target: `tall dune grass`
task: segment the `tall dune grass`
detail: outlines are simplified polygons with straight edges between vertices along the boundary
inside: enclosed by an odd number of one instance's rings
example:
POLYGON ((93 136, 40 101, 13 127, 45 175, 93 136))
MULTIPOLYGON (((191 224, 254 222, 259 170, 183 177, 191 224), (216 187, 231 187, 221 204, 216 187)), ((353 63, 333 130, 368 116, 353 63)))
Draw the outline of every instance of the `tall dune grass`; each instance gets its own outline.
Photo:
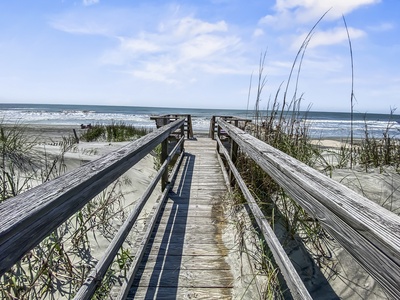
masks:
POLYGON ((96 141, 119 142, 133 140, 145 135, 149 133, 153 129, 144 127, 139 127, 121 122, 113 122, 110 124, 103 125, 101 124, 96 124, 92 126, 85 133, 81 135, 81 139, 88 142, 96 141))
MULTIPOLYGON (((321 18, 309 33, 298 52, 290 72, 289 77, 282 95, 281 95, 283 83, 278 88, 273 98, 269 100, 267 105, 264 109, 267 113, 261 114, 261 96, 266 84, 266 78, 263 74, 266 53, 261 54, 255 103, 255 123, 248 127, 247 131, 259 139, 312 167, 331 172, 336 168, 343 168, 362 167, 367 173, 372 167, 381 171, 389 167, 396 172, 400 173, 400 141, 398 136, 389 136, 391 121, 381 137, 375 137, 371 136, 366 122, 364 138, 356 143, 351 134, 351 140, 344 145, 340 150, 334 152, 336 156, 334 164, 325 159, 323 150, 311 142, 308 125, 304 120, 308 117, 301 109, 302 96, 297 93, 302 61, 314 28, 322 18, 321 18), (293 96, 289 98, 288 89, 293 74, 297 67, 297 74, 293 96)), ((237 166, 247 185, 273 227, 277 224, 283 225, 286 232, 285 237, 282 241, 284 248, 291 251, 287 246, 294 240, 305 245, 317 265, 321 267, 332 265, 332 244, 333 240, 322 227, 318 221, 311 217, 293 200, 255 163, 243 153, 239 153, 237 166)), ((353 118, 354 94, 352 82, 351 95, 351 118, 353 118)), ((352 67, 352 77, 354 77, 353 60, 350 38, 348 35, 350 47, 352 67)), ((277 269, 269 267, 265 269, 266 274, 273 274, 277 269)), ((265 298, 272 299, 282 294, 266 294, 265 298)), ((264 257, 269 257, 267 248, 264 257)), ((391 115, 395 114, 393 109, 391 115)), ((307 107, 306 112, 311 108, 307 107)))
MULTIPOLYGON (((99 195, 93 199, 82 209, 74 215, 42 241, 39 245, 31 250, 16 264, 0 278, 0 298, 12 300, 17 299, 68 299, 72 298, 84 281, 90 270, 97 262, 92 249, 97 247, 93 240, 111 240, 118 229, 118 224, 122 224, 126 216, 126 209, 123 205, 122 186, 132 184, 123 177, 118 179, 99 195)), ((65 172, 64 154, 75 147, 75 138, 66 137, 59 143, 60 151, 58 155, 50 155, 44 150, 44 157, 34 150, 35 141, 25 135, 25 127, 19 124, 12 126, 4 126, 0 123, 0 151, 1 155, 0 168, 0 183, 1 187, 0 202, 4 201, 36 185, 61 175, 65 172)), ((126 271, 132 258, 127 246, 120 250, 95 296, 96 299, 106 299, 111 288, 118 279, 119 273, 126 271)), ((124 136, 131 138, 133 134, 126 134, 130 129, 123 128, 124 136)))

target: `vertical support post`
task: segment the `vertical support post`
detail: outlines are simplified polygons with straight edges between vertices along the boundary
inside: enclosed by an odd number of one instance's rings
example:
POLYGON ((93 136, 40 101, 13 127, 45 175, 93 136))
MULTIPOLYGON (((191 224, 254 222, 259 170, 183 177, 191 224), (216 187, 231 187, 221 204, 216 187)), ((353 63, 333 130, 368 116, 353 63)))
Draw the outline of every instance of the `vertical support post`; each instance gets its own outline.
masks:
MULTIPOLYGON (((238 152, 239 148, 237 143, 231 138, 231 143, 230 156, 232 161, 234 165, 236 165, 238 154, 238 152)), ((229 171, 229 178, 231 187, 234 187, 235 183, 235 178, 232 171, 230 169, 229 171)), ((234 120, 234 124, 237 128, 238 124, 238 120, 234 120)))
POLYGON ((209 135, 209 137, 213 140, 215 140, 215 116, 212 116, 210 124, 209 135))
POLYGON ((76 143, 79 144, 79 139, 76 132, 76 131, 74 127, 73 131, 76 143))
MULTIPOLYGON (((161 166, 167 158, 168 156, 168 138, 166 138, 161 144, 161 155, 160 160, 161 166)), ((161 183, 161 187, 162 191, 164 190, 167 184, 168 180, 168 167, 167 167, 162 176, 161 183)), ((163 120, 163 124, 164 126, 168 124, 168 119, 164 118, 163 120)))
POLYGON ((193 137, 192 128, 191 115, 187 115, 187 139, 191 139, 189 138, 193 137))
MULTIPOLYGON (((185 136, 184 127, 184 122, 181 127, 181 138, 185 136)), ((181 145, 181 153, 184 152, 184 140, 181 145)))
MULTIPOLYGON (((220 140, 221 132, 221 128, 218 123, 217 131, 217 135, 220 140)), ((219 154, 220 151, 220 147, 218 142, 217 144, 217 151, 219 154)))

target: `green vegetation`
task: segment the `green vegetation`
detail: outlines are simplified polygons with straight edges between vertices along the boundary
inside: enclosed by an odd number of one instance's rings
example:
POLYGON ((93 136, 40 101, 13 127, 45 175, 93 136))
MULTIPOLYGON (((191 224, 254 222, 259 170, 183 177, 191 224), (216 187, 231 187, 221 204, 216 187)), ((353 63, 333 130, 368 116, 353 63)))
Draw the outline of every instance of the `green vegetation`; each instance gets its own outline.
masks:
MULTIPOLYGON (((122 224, 126 217, 126 208, 123 203, 122 187, 131 184, 127 178, 119 178, 99 195, 91 200, 85 207, 72 216, 38 245, 30 251, 16 264, 0 278, 0 299, 42 299, 71 298, 76 293, 99 258, 94 256, 93 251, 97 242, 104 240, 110 242, 118 229, 118 224, 122 224)), ((25 134, 25 127, 18 124, 14 126, 6 126, 0 123, 0 169, 1 202, 19 194, 32 187, 56 177, 64 173, 66 164, 64 156, 67 151, 74 151, 75 146, 75 139, 71 137, 64 138, 59 144, 59 155, 51 155, 46 152, 45 147, 39 151, 35 146, 35 140, 25 134)), ((121 272, 126 272, 132 259, 127 241, 127 246, 121 249, 107 273, 94 297, 96 299, 106 299, 111 289, 121 272)))
MULTIPOLYGON (((359 143, 355 144, 351 133, 351 141, 346 143, 341 149, 327 153, 336 158, 332 161, 326 159, 326 151, 312 143, 304 114, 300 117, 302 95, 298 95, 297 90, 303 58, 314 29, 322 17, 308 34, 299 50, 293 63, 287 83, 282 92, 282 84, 264 109, 267 113, 263 115, 260 108, 260 104, 267 79, 263 74, 266 54, 260 56, 256 93, 254 123, 245 129, 257 138, 295 158, 311 167, 327 172, 331 175, 336 168, 346 168, 361 167, 367 172, 372 168, 377 168, 381 171, 390 167, 399 174, 400 156, 400 140, 394 136, 389 136, 390 124, 381 138, 371 137, 368 131, 367 122, 365 128, 365 137, 359 143), (288 93, 290 84, 295 71, 297 71, 293 96, 289 98, 288 93)), ((280 231, 281 241, 284 248, 289 254, 293 249, 293 243, 304 245, 318 266, 332 265, 332 239, 322 227, 318 221, 308 215, 294 200, 290 198, 282 188, 252 160, 244 153, 239 152, 237 167, 261 209, 275 231, 280 231)), ((263 291, 263 298, 268 299, 281 299, 284 291, 284 285, 277 280, 271 280, 279 271, 267 246, 263 248, 262 236, 260 241, 250 241, 254 247, 260 250, 262 259, 256 257, 254 260, 260 267, 255 274, 263 275, 266 280, 275 285, 267 290, 263 291)), ((239 244, 243 245, 244 229, 239 219, 236 225, 239 235, 239 244)), ((353 103, 354 93, 352 89, 351 94, 351 108, 353 113, 353 103)), ((244 201, 240 195, 235 197, 240 204, 244 201)), ((240 247, 244 253, 248 252, 244 247, 240 247)))
POLYGON ((34 141, 30 141, 26 135, 24 134, 25 128, 17 123, 15 126, 8 126, 6 127, 0 122, 0 151, 1 155, 0 160, 0 169, 1 167, 0 179, 1 185, 0 202, 16 195, 30 187, 29 181, 36 175, 37 156, 33 149, 34 141))
POLYGON ((107 125, 95 124, 79 137, 84 141, 90 142, 95 141, 120 142, 133 140, 145 135, 151 132, 151 129, 143 127, 139 128, 132 125, 128 125, 123 122, 120 122, 114 123, 107 125))
MULTIPOLYGON (((365 125, 365 135, 359 146, 354 149, 356 150, 355 157, 357 162, 364 167, 365 171, 367 172, 369 168, 379 168, 381 172, 384 168, 389 166, 393 167, 396 172, 400 174, 400 140, 394 136, 390 136, 389 132, 390 128, 390 121, 384 133, 382 138, 370 137, 368 130, 367 122, 365 125)), ((391 111, 391 117, 394 113, 394 110, 391 111)))

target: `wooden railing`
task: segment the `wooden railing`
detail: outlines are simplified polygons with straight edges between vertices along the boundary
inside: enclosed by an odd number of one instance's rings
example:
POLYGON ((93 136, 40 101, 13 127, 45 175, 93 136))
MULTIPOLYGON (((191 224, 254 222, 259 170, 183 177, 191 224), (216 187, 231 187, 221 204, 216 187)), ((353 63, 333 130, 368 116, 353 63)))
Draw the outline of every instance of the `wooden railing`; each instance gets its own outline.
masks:
POLYGON ((229 122, 230 123, 232 123, 237 127, 244 129, 249 122, 253 122, 252 121, 251 119, 246 119, 233 116, 229 116, 223 115, 225 116, 220 115, 216 115, 211 117, 209 132, 209 137, 213 139, 215 139, 215 133, 217 132, 218 126, 217 122, 216 122, 218 119, 222 119, 229 122))
MULTIPOLYGON (((135 206, 107 249, 103 257, 91 272, 89 276, 74 299, 90 299, 135 222, 144 205, 160 180, 162 180, 163 192, 163 199, 165 199, 176 171, 183 156, 184 128, 185 118, 180 118, 175 121, 119 149, 53 180, 31 189, 24 193, 0 203, 0 276, 21 259, 25 253, 36 246, 47 236, 109 185, 153 150, 157 145, 162 144, 162 165, 159 171, 135 206), (172 132, 176 132, 180 127, 181 137, 173 150, 168 155, 167 150, 168 138, 172 132), (168 166, 172 158, 181 149, 181 155, 177 162, 170 178, 168 178, 168 166)), ((143 238, 142 246, 137 251, 129 274, 134 274, 138 260, 143 254, 143 249, 150 236, 149 231, 143 238)), ((123 288, 129 289, 129 276, 123 288)), ((121 296, 126 292, 122 289, 121 296)), ((149 230, 154 225, 150 223, 149 230)), ((157 205, 161 206, 163 200, 157 205)))
POLYGON ((181 118, 185 118, 184 129, 186 133, 187 138, 189 139, 193 138, 193 131, 192 120, 191 115, 183 114, 170 114, 166 115, 152 116, 150 118, 151 120, 155 120, 156 124, 156 127, 159 128, 168 124, 175 121, 176 120, 181 118))
POLYGON ((226 157, 231 175, 231 181, 235 181, 242 191, 254 216, 295 299, 307 299, 311 298, 296 272, 271 228, 236 168, 234 162, 238 149, 249 157, 274 179, 285 191, 329 232, 387 292, 393 299, 400 299, 400 217, 304 164, 248 134, 219 117, 216 121, 218 125, 217 138, 219 151, 226 157), (222 130, 231 139, 230 154, 224 147, 219 137, 222 130))

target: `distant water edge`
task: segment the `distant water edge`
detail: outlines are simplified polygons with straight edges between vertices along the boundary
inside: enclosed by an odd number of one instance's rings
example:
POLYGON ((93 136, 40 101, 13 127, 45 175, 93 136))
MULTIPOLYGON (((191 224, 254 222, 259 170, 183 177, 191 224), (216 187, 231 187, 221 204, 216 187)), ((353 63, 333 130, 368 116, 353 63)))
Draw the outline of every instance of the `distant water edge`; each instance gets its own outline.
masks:
MULTIPOLYGON (((10 104, 0 104, 0 119, 4 123, 16 123, 44 125, 67 125, 78 126, 82 124, 108 124, 121 122, 142 127, 155 127, 155 122, 150 120, 150 116, 168 114, 191 114, 195 132, 208 132, 210 119, 214 115, 235 116, 254 120, 255 112, 251 110, 217 109, 166 108, 154 107, 114 106, 82 105, 29 104, 10 104)), ((298 117, 299 125, 305 122, 309 127, 311 138, 337 138, 348 139, 350 136, 351 114, 342 112, 316 112, 310 111, 301 113, 298 117)), ((387 114, 370 114, 354 113, 353 118, 353 131, 355 139, 365 137, 365 128, 367 128, 370 135, 379 138, 388 130, 390 136, 400 138, 400 116, 387 114)), ((260 116, 268 116, 268 111, 261 111, 260 116)))

